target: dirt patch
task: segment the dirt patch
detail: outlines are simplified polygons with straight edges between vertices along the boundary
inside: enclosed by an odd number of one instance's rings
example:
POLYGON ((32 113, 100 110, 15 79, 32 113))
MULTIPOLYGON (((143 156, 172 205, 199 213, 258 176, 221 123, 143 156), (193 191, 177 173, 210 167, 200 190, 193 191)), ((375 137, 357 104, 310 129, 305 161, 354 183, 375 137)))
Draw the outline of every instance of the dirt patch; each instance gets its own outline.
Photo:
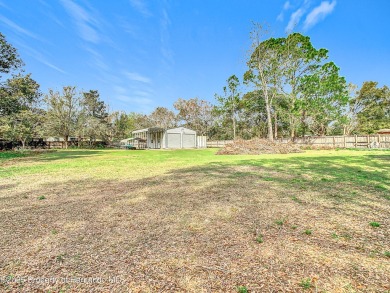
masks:
POLYGON ((303 151, 299 147, 290 143, 281 143, 269 141, 270 140, 255 138, 257 139, 245 140, 238 139, 233 142, 225 145, 224 148, 220 149, 217 153, 219 155, 229 155, 248 154, 252 155, 267 154, 277 154, 298 153, 303 151))

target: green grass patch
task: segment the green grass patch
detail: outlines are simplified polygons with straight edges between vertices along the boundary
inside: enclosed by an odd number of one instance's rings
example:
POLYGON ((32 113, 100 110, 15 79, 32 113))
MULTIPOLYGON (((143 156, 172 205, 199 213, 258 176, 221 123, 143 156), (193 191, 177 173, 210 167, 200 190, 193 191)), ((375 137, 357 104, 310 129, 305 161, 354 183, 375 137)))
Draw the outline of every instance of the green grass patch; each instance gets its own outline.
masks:
POLYGON ((248 293, 249 292, 247 288, 244 286, 241 286, 237 287, 237 292, 240 293, 248 293))
POLYGON ((371 222, 369 223, 371 227, 377 228, 381 226, 381 224, 377 222, 371 222))
POLYGON ((301 281, 299 285, 304 289, 310 289, 312 286, 313 288, 313 286, 312 282, 310 278, 308 278, 301 280, 301 281))
POLYGON ((258 235, 256 238, 256 242, 259 243, 263 243, 264 242, 263 237, 263 235, 258 235))
POLYGON ((10 151, 0 151, 0 163, 4 161, 20 157, 24 157, 28 155, 28 152, 10 151))

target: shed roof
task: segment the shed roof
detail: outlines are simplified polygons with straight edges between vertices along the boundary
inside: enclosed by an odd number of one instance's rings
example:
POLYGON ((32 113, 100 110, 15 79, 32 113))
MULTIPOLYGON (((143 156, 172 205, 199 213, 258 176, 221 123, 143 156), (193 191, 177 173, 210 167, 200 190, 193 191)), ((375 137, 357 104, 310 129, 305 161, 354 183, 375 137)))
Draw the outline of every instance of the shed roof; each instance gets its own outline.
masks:
POLYGON ((180 133, 184 132, 182 133, 192 134, 196 134, 196 131, 183 127, 179 127, 177 128, 169 129, 168 128, 167 133, 180 133))
POLYGON ((135 133, 150 132, 156 132, 163 131, 164 129, 160 127, 149 127, 151 128, 147 128, 133 131, 132 133, 134 134, 135 133))

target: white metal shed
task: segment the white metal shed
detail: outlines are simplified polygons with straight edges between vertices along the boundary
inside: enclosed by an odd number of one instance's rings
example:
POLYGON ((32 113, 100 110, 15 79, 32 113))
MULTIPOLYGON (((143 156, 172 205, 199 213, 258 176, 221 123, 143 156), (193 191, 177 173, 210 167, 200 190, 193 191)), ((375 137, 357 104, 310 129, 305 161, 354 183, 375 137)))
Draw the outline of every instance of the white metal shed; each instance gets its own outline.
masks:
POLYGON ((165 132, 163 140, 165 145, 162 147, 167 148, 196 148, 197 144, 196 131, 182 127, 178 127, 178 128, 169 129, 165 132))

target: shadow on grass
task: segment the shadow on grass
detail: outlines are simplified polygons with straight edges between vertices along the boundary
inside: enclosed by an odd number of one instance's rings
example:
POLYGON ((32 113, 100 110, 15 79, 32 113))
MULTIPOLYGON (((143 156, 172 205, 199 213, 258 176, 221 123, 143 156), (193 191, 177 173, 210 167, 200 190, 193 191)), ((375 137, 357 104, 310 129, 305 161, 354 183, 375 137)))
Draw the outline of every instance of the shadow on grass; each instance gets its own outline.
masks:
POLYGON ((67 151, 61 150, 57 150, 56 152, 50 153, 39 157, 40 162, 41 161, 51 161, 67 159, 77 159, 89 157, 102 155, 104 154, 104 150, 65 150, 67 151))

